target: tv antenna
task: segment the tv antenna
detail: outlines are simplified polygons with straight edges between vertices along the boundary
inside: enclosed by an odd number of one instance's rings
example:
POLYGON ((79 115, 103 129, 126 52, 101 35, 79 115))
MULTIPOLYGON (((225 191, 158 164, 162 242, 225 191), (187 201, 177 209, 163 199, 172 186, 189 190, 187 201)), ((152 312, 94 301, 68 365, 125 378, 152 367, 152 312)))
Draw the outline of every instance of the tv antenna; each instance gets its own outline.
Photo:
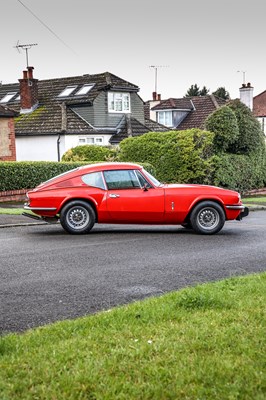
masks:
POLYGON ((20 54, 20 49, 21 49, 25 50, 26 54, 26 59, 27 67, 29 66, 28 59, 28 50, 31 49, 32 45, 33 46, 39 45, 37 43, 29 44, 19 44, 19 41, 18 41, 16 46, 13 47, 17 48, 17 49, 20 54))
POLYGON ((245 86, 245 77, 246 71, 241 71, 239 70, 236 72, 240 73, 240 71, 243 75, 243 83, 245 86))
POLYGON ((154 69, 155 73, 155 91, 157 94, 157 82, 158 68, 165 68, 170 66, 168 65, 150 65, 149 67, 154 69))

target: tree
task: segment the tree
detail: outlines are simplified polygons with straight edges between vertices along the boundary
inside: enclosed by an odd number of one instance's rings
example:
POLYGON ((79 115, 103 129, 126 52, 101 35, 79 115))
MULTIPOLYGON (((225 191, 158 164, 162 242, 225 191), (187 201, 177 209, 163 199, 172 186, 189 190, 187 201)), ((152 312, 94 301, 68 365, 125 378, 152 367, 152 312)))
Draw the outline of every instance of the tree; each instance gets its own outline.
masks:
POLYGON ((228 100, 230 99, 230 95, 229 92, 226 91, 225 87, 220 87, 218 88, 217 88, 215 92, 211 93, 214 95, 218 97, 223 99, 228 100))
POLYGON ((229 102, 228 105, 235 114, 237 120, 239 131, 239 135, 236 141, 230 145, 228 150, 233 153, 242 154, 250 154, 258 151, 265 150, 265 139, 259 122, 253 115, 250 109, 238 99, 229 102))
POLYGON ((200 92, 200 96, 204 96, 208 94, 209 93, 209 89, 205 88, 207 87, 205 86, 204 85, 200 92))
POLYGON ((219 108, 209 115, 205 122, 205 126, 207 130, 212 132, 215 134, 213 143, 215 148, 216 152, 220 152, 227 151, 230 146, 237 141, 239 135, 239 131, 238 122, 235 113, 230 107, 224 106, 219 108))
POLYGON ((193 84, 195 85, 190 85, 192 86, 188 89, 186 95, 185 93, 185 97, 199 96, 200 94, 200 88, 196 85, 198 84, 193 84))
POLYGON ((202 96, 204 96, 208 94, 209 93, 209 89, 205 88, 207 87, 205 86, 204 85, 202 89, 199 88, 197 84, 193 84, 195 85, 191 85, 191 86, 187 91, 187 92, 184 97, 202 96))

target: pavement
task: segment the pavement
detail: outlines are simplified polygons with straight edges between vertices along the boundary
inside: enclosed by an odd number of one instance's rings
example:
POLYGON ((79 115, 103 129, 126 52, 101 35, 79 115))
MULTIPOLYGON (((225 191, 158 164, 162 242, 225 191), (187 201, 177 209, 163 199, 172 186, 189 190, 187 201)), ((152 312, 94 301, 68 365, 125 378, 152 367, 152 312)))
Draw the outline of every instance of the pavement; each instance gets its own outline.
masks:
MULTIPOLYGON (((45 224, 47 223, 44 221, 38 221, 22 215, 16 215, 0 214, 0 228, 14 227, 19 226, 27 226, 45 224)), ((254 205, 248 207, 250 211, 255 211, 266 210, 266 206, 254 205)), ((1 204, 0 202, 0 208, 6 208, 7 206, 7 205, 1 204)), ((7 208, 13 208, 9 204, 7 208)), ((24 207, 20 205, 21 209, 22 208, 24 207)), ((19 206, 15 206, 13 207, 18 207, 19 206)))

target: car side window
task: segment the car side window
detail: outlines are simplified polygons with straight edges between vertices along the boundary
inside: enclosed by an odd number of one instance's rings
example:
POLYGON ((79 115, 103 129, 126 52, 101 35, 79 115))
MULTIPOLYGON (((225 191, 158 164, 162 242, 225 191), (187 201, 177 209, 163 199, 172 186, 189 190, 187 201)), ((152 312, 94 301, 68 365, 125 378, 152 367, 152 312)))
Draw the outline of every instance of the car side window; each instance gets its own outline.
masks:
POLYGON ((108 189, 129 189, 140 188, 140 185, 138 180, 135 174, 134 170, 113 170, 111 171, 104 171, 104 175, 106 183, 108 189))
POLYGON ((105 186, 102 174, 101 172, 94 172, 82 176, 81 178, 84 183, 89 186, 97 187, 98 188, 105 189, 105 186))
POLYGON ((141 172, 137 170, 135 171, 140 183, 141 187, 144 188, 144 187, 148 188, 152 188, 152 186, 141 173, 141 172))

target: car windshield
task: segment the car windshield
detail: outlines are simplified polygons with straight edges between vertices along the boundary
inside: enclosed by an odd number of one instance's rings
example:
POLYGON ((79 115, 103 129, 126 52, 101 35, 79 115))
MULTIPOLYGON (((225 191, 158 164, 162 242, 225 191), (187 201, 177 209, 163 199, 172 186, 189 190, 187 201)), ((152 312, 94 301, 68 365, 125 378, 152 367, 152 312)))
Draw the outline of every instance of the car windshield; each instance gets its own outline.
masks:
POLYGON ((144 174, 146 175, 153 184, 153 185, 157 187, 162 186, 162 182, 161 184, 157 179, 144 169, 143 170, 144 174))

